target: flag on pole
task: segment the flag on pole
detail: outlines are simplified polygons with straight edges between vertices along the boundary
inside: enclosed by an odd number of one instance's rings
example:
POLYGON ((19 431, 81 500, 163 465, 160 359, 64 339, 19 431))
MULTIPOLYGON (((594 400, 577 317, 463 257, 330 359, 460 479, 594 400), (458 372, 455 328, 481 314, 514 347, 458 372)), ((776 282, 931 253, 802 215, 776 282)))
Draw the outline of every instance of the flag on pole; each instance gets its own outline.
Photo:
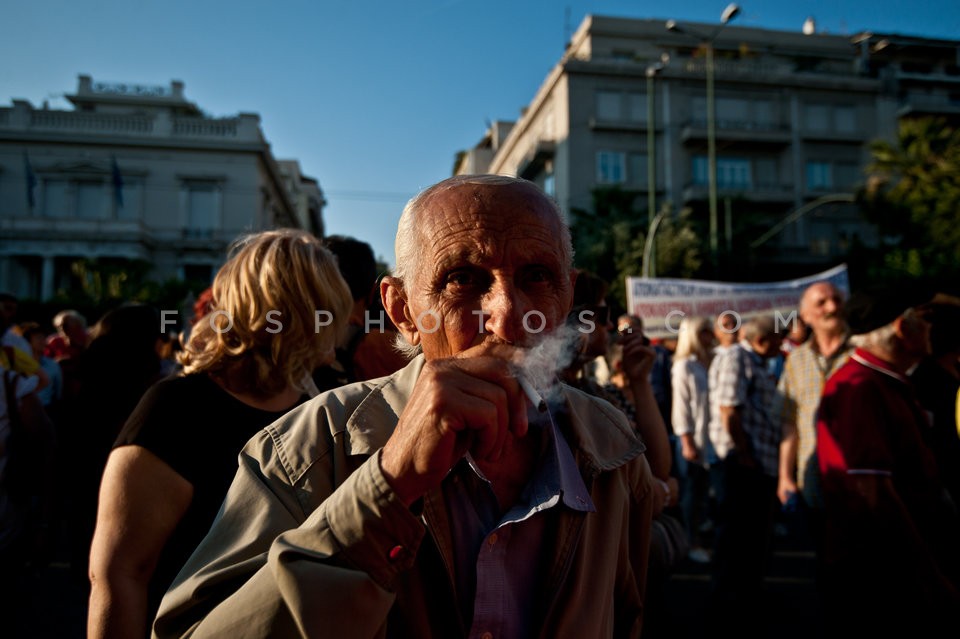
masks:
POLYGON ((24 155, 24 166, 25 178, 26 196, 28 207, 31 211, 35 206, 35 198, 34 191, 37 184, 37 179, 30 162, 28 155, 25 150, 24 155))
POLYGON ((123 209, 123 195, 122 191, 123 187, 123 179, 118 165, 115 156, 111 156, 111 166, 112 180, 114 200, 118 209, 123 209))

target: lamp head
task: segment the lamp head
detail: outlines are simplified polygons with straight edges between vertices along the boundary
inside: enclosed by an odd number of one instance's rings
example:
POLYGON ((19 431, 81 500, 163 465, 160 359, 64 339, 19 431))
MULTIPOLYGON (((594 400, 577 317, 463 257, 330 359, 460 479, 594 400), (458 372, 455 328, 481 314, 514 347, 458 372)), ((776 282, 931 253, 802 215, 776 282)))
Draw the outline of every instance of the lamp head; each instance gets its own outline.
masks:
POLYGON ((730 3, 724 10, 721 15, 721 24, 727 24, 731 20, 735 18, 739 14, 741 10, 739 6, 735 3, 730 3))
POLYGON ((666 67, 669 62, 670 57, 667 52, 662 53, 658 62, 650 63, 645 70, 647 78, 652 78, 666 67))

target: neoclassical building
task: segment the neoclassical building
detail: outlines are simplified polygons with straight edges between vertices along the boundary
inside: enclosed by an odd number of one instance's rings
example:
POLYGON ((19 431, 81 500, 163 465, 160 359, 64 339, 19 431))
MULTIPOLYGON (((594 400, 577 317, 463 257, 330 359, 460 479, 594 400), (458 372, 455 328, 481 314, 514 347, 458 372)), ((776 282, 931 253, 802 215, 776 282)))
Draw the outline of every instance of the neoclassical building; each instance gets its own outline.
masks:
POLYGON ((261 129, 259 115, 248 113, 214 119, 185 97, 183 82, 173 81, 169 87, 95 82, 90 76, 80 75, 76 94, 66 96, 73 110, 55 110, 14 99, 11 107, 0 108, 0 289, 24 298, 45 300, 72 284, 71 266, 79 258, 96 258, 99 262, 145 260, 152 265, 151 278, 161 281, 172 278, 207 282, 222 262, 227 245, 240 234, 276 227, 302 227, 322 235, 323 196, 315 179, 303 176, 296 161, 277 162, 261 129))

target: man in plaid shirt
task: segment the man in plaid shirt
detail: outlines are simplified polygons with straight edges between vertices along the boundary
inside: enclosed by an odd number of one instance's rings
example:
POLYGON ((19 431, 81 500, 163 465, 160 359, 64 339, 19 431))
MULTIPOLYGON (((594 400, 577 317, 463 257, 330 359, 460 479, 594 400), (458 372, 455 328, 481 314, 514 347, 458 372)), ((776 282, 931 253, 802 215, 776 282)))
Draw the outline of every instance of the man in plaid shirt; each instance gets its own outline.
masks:
POLYGON ((781 436, 779 415, 774 414, 776 383, 766 367, 766 360, 779 352, 781 340, 773 317, 763 316, 744 322, 739 343, 718 356, 711 365, 710 376, 712 383, 709 391, 711 412, 710 436, 719 460, 711 467, 718 504, 713 590, 713 611, 721 622, 742 622, 748 606, 756 601, 762 582, 776 495, 779 444, 781 436))
POLYGON ((843 312, 843 295, 831 282, 822 281, 812 284, 804 291, 799 304, 799 318, 811 328, 812 335, 805 343, 795 349, 787 360, 778 388, 782 402, 780 418, 783 429, 778 484, 778 498, 784 505, 797 495, 801 496, 804 510, 810 520, 815 541, 820 542, 823 501, 820 489, 819 470, 816 454, 816 415, 825 381, 837 370, 845 364, 853 350, 843 312))

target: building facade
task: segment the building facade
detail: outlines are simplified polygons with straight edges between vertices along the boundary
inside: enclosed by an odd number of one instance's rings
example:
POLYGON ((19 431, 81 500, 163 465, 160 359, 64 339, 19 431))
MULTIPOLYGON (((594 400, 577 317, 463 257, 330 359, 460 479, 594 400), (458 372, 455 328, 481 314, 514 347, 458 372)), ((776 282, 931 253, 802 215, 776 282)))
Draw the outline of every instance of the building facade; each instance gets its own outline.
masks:
POLYGON ((295 161, 279 163, 273 156, 256 114, 242 113, 234 117, 212 118, 184 97, 184 84, 175 80, 169 87, 101 83, 81 74, 76 94, 66 96, 74 110, 37 109, 24 100, 14 100, 11 108, 0 108, 0 288, 22 298, 46 300, 72 285, 72 265, 80 258, 92 258, 104 263, 140 260, 150 263, 152 280, 209 281, 225 257, 229 243, 243 233, 284 226, 302 227, 322 233, 322 194, 315 180, 303 177, 295 161))
POLYGON ((475 149, 460 153, 455 173, 488 172, 518 175, 536 182, 556 198, 565 214, 574 209, 592 210, 592 191, 599 187, 614 187, 637 192, 636 208, 645 211, 651 187, 657 211, 667 202, 676 211, 688 206, 707 229, 709 187, 707 71, 706 42, 712 43, 713 53, 717 193, 716 240, 720 250, 737 250, 735 240, 746 246, 772 228, 783 227, 757 249, 783 273, 800 272, 840 260, 856 241, 872 247, 879 241, 874 227, 864 223, 855 204, 816 205, 820 202, 843 200, 863 182, 871 141, 877 138, 895 139, 899 118, 931 114, 957 117, 960 112, 960 42, 864 33, 854 37, 727 26, 717 32, 715 25, 689 23, 681 32, 667 30, 664 21, 588 16, 576 31, 561 58, 516 122, 496 124, 509 133, 501 140, 493 129, 475 149), (792 216, 806 206, 810 213, 792 216))

